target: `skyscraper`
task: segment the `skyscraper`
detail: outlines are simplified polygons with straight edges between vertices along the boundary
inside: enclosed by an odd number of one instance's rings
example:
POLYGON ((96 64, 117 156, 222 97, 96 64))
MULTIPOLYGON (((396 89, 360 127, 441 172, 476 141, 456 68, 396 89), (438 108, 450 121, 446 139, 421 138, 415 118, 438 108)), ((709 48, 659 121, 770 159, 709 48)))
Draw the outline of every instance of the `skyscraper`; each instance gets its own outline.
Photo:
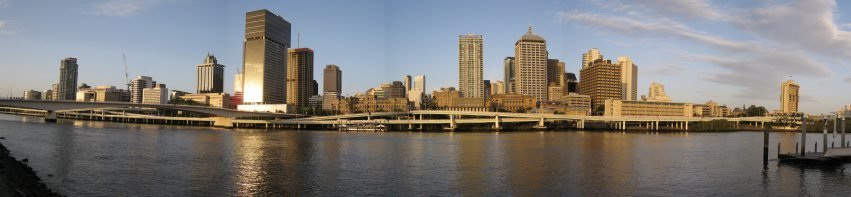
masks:
POLYGON ((505 84, 504 89, 504 93, 508 94, 513 93, 515 92, 515 88, 514 84, 515 78, 514 74, 516 73, 514 72, 515 66, 515 58, 513 57, 506 57, 504 60, 504 82, 505 84))
POLYGON ((420 75, 415 77, 414 77, 413 81, 414 85, 412 89, 417 89, 423 91, 423 92, 426 91, 426 79, 425 75, 420 75))
POLYGON ((130 85, 130 90, 131 102, 134 103, 142 103, 143 101, 143 90, 146 88, 153 88, 158 84, 154 81, 153 81, 151 77, 145 76, 139 76, 135 79, 131 80, 130 85))
POLYGON ((622 100, 623 88, 621 81, 621 67, 616 64, 612 64, 610 59, 597 59, 590 63, 584 68, 580 69, 579 93, 585 95, 589 95, 591 99, 592 110, 598 113, 600 112, 599 107, 605 105, 606 99, 622 100))
POLYGON ((583 54, 582 59, 582 68, 584 68, 588 66, 594 61, 598 59, 602 59, 604 57, 603 56, 599 51, 597 48, 590 48, 588 52, 583 54))
POLYGON ((60 74, 59 78, 58 89, 56 92, 57 96, 53 99, 60 100, 75 100, 77 88, 78 72, 78 68, 77 59, 72 57, 68 57, 61 61, 60 70, 60 74))
POLYGON ((492 95, 491 88, 491 81, 489 80, 485 80, 483 81, 484 89, 483 87, 484 93, 484 98, 487 99, 492 95))
POLYGON ((224 71, 224 65, 218 64, 216 57, 213 55, 207 54, 203 64, 197 64, 197 72, 196 76, 197 80, 196 89, 196 93, 223 93, 224 71))
POLYGON ((484 98, 483 70, 483 39, 481 35, 468 34, 459 36, 459 91, 462 97, 471 98, 484 98))
POLYGON ((800 86, 792 80, 788 80, 781 83, 781 96, 780 101, 781 111, 785 113, 793 113, 798 112, 799 96, 799 92, 800 86))
POLYGON ((263 9, 249 12, 246 13, 245 40, 244 39, 243 96, 244 103, 261 104, 282 104, 286 102, 287 54, 287 49, 290 45, 291 24, 279 16, 267 10, 263 9))
POLYGON ((617 63, 621 68, 621 81, 623 88, 622 90, 624 91, 622 100, 637 100, 637 76, 638 70, 637 72, 637 67, 629 57, 625 56, 621 56, 617 58, 617 63))
POLYGON ((403 81, 405 88, 406 91, 410 91, 412 87, 412 77, 410 75, 406 75, 403 77, 403 81))
POLYGON ((286 74, 287 96, 287 104, 294 105, 297 107, 307 106, 310 98, 313 94, 313 69, 314 51, 308 48, 296 48, 288 50, 288 61, 286 74))
POLYGON ((563 76, 565 71, 565 64, 557 59, 548 59, 547 62, 547 84, 554 84, 560 86, 562 85, 563 76))
POLYGON ((330 64, 325 66, 323 79, 324 83, 323 92, 334 92, 338 93, 338 95, 342 93, 341 85, 342 79, 342 72, 338 66, 333 64, 330 64))
POLYGON ((547 100, 547 61, 548 53, 546 49, 546 42, 544 38, 533 33, 530 25, 527 32, 515 43, 515 67, 514 71, 515 75, 515 93, 523 95, 533 96, 540 101, 547 100))

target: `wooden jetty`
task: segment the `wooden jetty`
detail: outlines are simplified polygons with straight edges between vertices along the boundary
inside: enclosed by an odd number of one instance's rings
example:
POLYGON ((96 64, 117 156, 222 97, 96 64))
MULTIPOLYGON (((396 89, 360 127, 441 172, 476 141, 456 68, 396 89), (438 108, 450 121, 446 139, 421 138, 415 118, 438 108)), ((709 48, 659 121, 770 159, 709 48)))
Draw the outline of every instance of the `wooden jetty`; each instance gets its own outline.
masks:
MULTIPOLYGON (((797 144, 795 153, 780 154, 779 151, 780 144, 778 144, 778 159, 780 163, 806 165, 840 165, 851 161, 851 147, 845 141, 845 116, 841 117, 842 124, 841 141, 839 148, 832 147, 828 149, 827 142, 827 118, 825 118, 825 123, 823 131, 823 144, 822 152, 818 152, 818 143, 815 144, 813 152, 807 152, 805 147, 806 143, 806 115, 802 116, 801 141, 801 145, 799 150, 797 144)), ((767 132, 766 134, 765 143, 767 152, 767 132)), ((834 120, 834 133, 836 130, 836 125, 834 120)), ((764 155, 764 163, 766 160, 767 155, 764 155)), ((839 119, 837 116, 835 120, 839 119)))

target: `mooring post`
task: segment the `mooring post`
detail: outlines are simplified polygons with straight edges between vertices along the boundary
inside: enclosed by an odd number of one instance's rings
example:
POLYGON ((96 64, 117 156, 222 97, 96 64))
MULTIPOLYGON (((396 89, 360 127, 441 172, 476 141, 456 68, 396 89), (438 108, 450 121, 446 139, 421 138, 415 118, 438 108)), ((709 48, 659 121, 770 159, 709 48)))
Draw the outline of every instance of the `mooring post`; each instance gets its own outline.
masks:
POLYGON ((781 154, 781 148, 780 150, 781 144, 782 143, 778 142, 777 149, 777 157, 779 158, 781 154))
POLYGON ((841 127, 842 131, 841 137, 842 145, 843 148, 848 147, 844 144, 846 144, 845 139, 845 127, 846 129, 845 120, 846 118, 844 114, 843 115, 842 119, 842 123, 841 127))
POLYGON ((797 142, 796 141, 795 149, 796 153, 795 151, 796 154, 799 153, 799 149, 800 151, 799 147, 799 143, 797 142))
POLYGON ((764 133, 763 153, 763 164, 766 165, 767 165, 768 161, 768 150, 769 136, 768 129, 767 127, 763 127, 764 133))
POLYGON ((805 149, 806 145, 806 114, 802 114, 801 119, 801 146, 800 155, 801 157, 805 157, 806 151, 805 149))
POLYGON ((828 135, 828 128, 827 130, 828 125, 828 121, 827 117, 824 117, 823 134, 823 151, 826 151, 828 147, 827 143, 828 135))

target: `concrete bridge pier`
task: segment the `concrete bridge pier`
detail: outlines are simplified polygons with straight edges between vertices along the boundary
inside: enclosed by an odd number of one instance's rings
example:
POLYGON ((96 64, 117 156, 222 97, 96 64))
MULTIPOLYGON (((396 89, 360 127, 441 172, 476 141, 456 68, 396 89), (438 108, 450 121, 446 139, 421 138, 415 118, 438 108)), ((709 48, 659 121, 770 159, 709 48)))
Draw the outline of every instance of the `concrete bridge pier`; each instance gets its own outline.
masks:
POLYGON ((493 129, 498 130, 500 130, 500 127, 499 116, 495 116, 495 120, 493 129))
POLYGON ((46 112, 45 119, 44 117, 45 122, 55 122, 57 121, 57 117, 56 112, 51 110, 47 110, 46 112))
POLYGON ((538 120, 538 125, 535 127, 538 129, 546 129, 547 127, 545 125, 545 121, 544 117, 541 117, 539 121, 538 120))

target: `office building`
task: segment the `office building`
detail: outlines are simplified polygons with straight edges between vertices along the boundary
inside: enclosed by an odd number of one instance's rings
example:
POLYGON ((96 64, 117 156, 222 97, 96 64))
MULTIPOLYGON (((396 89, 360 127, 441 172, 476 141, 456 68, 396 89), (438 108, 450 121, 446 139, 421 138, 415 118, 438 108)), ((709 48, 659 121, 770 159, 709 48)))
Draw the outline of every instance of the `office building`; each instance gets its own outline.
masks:
POLYGON ((338 66, 333 64, 328 64, 323 71, 323 92, 334 92, 338 94, 338 95, 342 93, 342 72, 338 66))
POLYGON ((621 81, 621 67, 616 64, 612 64, 610 60, 604 59, 598 59, 591 62, 587 67, 580 69, 579 92, 581 94, 591 96, 592 109, 599 114, 599 108, 604 105, 606 100, 610 99, 621 100, 623 97, 623 87, 621 81))
POLYGON ((331 92, 324 92, 322 96, 322 107, 320 107, 324 110, 328 110, 337 111, 339 107, 336 102, 340 97, 338 93, 333 91, 331 92))
POLYGON ((412 77, 409 75, 405 75, 403 78, 402 82, 404 83, 405 91, 410 91, 412 87, 412 77))
POLYGON ((667 96, 664 89, 664 85, 660 84, 661 83, 652 82, 649 87, 648 98, 647 96, 646 101, 668 102, 672 101, 671 100, 670 97, 667 96))
POLYGON ((510 93, 514 93, 515 89, 514 83, 515 79, 514 73, 515 65, 515 58, 513 57, 506 57, 504 60, 504 79, 505 87, 504 85, 505 90, 503 91, 507 94, 510 93))
POLYGON ((590 97, 586 95, 581 95, 574 93, 563 96, 561 99, 555 100, 545 101, 541 102, 541 109, 546 113, 550 113, 583 116, 587 116, 591 114, 591 110, 590 97))
POLYGON ((165 84, 157 84, 152 88, 144 88, 143 91, 142 102, 140 103, 147 104, 167 104, 169 101, 169 92, 165 84))
POLYGON ((527 112, 533 108, 537 107, 537 99, 533 96, 528 95, 512 94, 497 94, 492 96, 489 100, 490 102, 489 106, 496 109, 496 111, 522 112, 527 112))
POLYGON ((590 66, 590 64, 596 60, 605 58, 603 56, 597 48, 590 48, 588 52, 583 54, 582 57, 582 68, 586 68, 586 67, 590 66))
POLYGON ((43 100, 54 100, 53 96, 54 94, 53 95, 53 90, 49 90, 51 89, 43 91, 42 97, 43 95, 43 100))
POLYGON ((519 94, 532 96, 539 100, 543 100, 547 99, 547 61, 548 53, 546 47, 546 42, 544 38, 533 33, 530 26, 528 30, 515 44, 515 67, 514 71, 515 75, 515 93, 519 94))
POLYGON ((548 59, 547 62, 547 84, 551 84, 555 83, 555 85, 560 86, 564 83, 565 65, 565 63, 556 59, 548 59))
POLYGON ((612 99, 609 99, 604 102, 605 106, 604 116, 626 117, 629 116, 649 116, 658 117, 662 116, 673 117, 693 117, 693 104, 687 103, 664 102, 642 101, 628 101, 612 99))
POLYGON ((781 87, 780 110, 784 113, 793 113, 798 112, 799 102, 799 92, 800 86, 792 80, 788 80, 781 83, 781 87))
POLYGON ((489 98, 492 94, 491 89, 492 91, 491 84, 490 80, 485 80, 483 81, 484 89, 483 87, 484 93, 484 97, 482 97, 486 99, 489 98))
POLYGON ((153 88, 156 86, 157 82, 151 79, 153 78, 146 76, 139 76, 135 79, 131 80, 130 84, 130 88, 131 102, 134 103, 143 103, 143 90, 146 88, 153 88))
POLYGON ((566 93, 578 93, 578 89, 579 85, 578 78, 577 80, 576 74, 568 72, 566 73, 565 74, 565 81, 566 79, 565 89, 566 93))
POLYGON ((413 78, 415 79, 413 81, 414 85, 412 89, 417 89, 422 91, 426 91, 426 79, 425 75, 420 75, 413 78))
POLYGON ((288 50, 288 55, 289 53, 286 75, 287 97, 287 104, 292 105, 297 108, 303 107, 308 105, 309 98, 313 95, 313 71, 314 51, 308 48, 297 48, 288 50))
POLYGON ((246 20, 244 46, 243 81, 243 103, 260 104, 281 104, 286 103, 287 89, 287 50, 290 46, 290 38, 291 24, 279 16, 265 9, 248 12, 246 14, 246 20))
POLYGON ((242 104, 243 102, 243 92, 244 94, 243 83, 244 79, 243 76, 244 76, 242 71, 237 70, 237 74, 235 74, 234 79, 234 94, 230 97, 231 99, 230 104, 235 107, 242 104))
POLYGON ((701 117, 726 117, 731 115, 730 109, 725 105, 718 105, 718 103, 710 100, 704 104, 693 104, 694 112, 694 116, 701 117))
POLYGON ((200 93, 198 94, 187 94, 176 97, 185 100, 193 101, 201 105, 212 107, 221 108, 233 108, 230 102, 231 100, 229 94, 223 93, 200 93))
POLYGON ((78 74, 78 66, 76 58, 69 57, 61 60, 59 81, 57 90, 55 90, 57 96, 53 98, 57 100, 75 100, 76 92, 77 88, 78 74))
POLYGON ((637 74, 638 72, 637 67, 629 57, 623 56, 617 57, 617 63, 621 68, 621 83, 623 87, 622 92, 623 90, 622 100, 637 100, 637 74))
POLYGON ((495 82, 491 82, 491 92, 490 90, 491 95, 500 94, 505 94, 505 83, 502 81, 497 81, 495 82))
POLYGON ((224 73, 224 65, 219 64, 215 56, 208 53, 203 63, 197 65, 196 81, 196 93, 223 93, 224 73))
POLYGON ((86 87, 78 89, 76 96, 76 101, 89 102, 129 102, 131 97, 130 92, 122 89, 118 89, 114 86, 95 86, 94 88, 90 87, 86 87))
POLYGON ((42 99, 42 95, 41 92, 34 90, 27 90, 29 91, 24 91, 23 95, 23 99, 26 100, 40 100, 42 99))
POLYGON ((52 95, 50 100, 60 100, 58 99, 59 97, 58 93, 59 89, 59 84, 57 83, 53 84, 52 83, 51 89, 52 87, 51 95, 52 95))
POLYGON ((466 34, 468 35, 459 35, 459 85, 458 87, 462 97, 473 98, 484 98, 483 69, 483 39, 481 35, 466 34))

